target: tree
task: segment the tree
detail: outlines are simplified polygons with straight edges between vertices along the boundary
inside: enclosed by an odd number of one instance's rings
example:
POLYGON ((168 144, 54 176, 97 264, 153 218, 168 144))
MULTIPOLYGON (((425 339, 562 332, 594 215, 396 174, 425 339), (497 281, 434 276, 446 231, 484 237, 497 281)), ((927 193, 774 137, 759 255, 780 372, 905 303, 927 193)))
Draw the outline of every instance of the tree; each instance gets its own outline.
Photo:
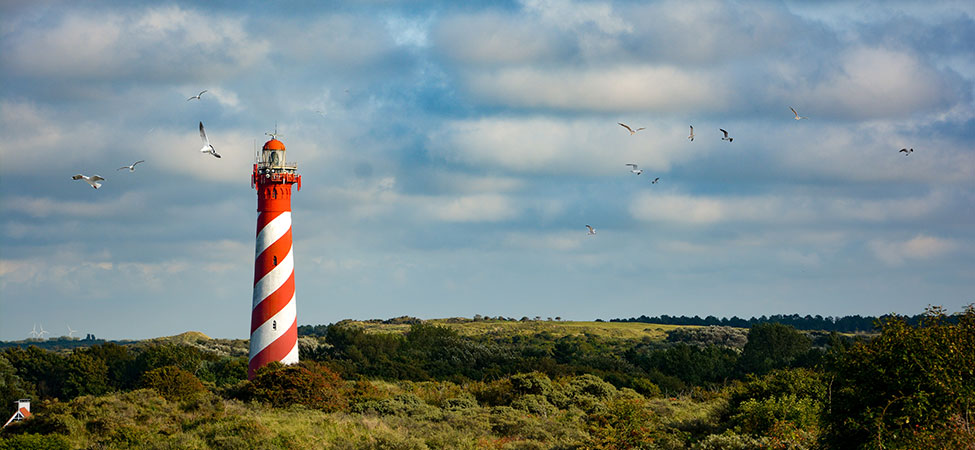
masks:
POLYGON ((812 344, 811 340, 793 327, 776 323, 755 324, 749 331, 748 336, 739 361, 740 367, 743 373, 764 374, 773 369, 789 367, 800 357, 809 352, 812 344))
POLYGON ((975 306, 970 305, 955 318, 948 317, 942 308, 930 307, 915 328, 903 317, 890 317, 881 322, 881 335, 868 342, 858 342, 832 363, 831 370, 834 377, 831 393, 832 401, 824 419, 826 426, 824 441, 827 447, 892 448, 942 448, 975 449, 975 337, 975 306))
POLYGON ((176 366, 171 365, 151 370, 143 374, 142 379, 142 386, 156 390, 161 396, 171 401, 180 401, 188 399, 194 395, 207 390, 198 378, 192 374, 176 366))
POLYGON ((245 399, 268 403, 276 407, 281 407, 297 404, 330 412, 345 409, 348 403, 344 383, 336 373, 314 362, 303 361, 299 364, 287 366, 274 362, 260 369, 257 375, 244 389, 245 399))

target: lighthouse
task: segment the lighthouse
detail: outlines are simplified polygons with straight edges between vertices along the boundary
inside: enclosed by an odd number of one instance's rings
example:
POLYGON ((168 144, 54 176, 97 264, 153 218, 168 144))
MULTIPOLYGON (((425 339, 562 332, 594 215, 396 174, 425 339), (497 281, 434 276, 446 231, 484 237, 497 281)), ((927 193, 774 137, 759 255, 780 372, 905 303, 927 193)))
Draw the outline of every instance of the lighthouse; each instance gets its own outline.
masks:
POLYGON ((297 343, 297 323, 292 231, 291 197, 293 184, 301 188, 301 176, 297 174, 297 164, 286 160, 284 144, 272 134, 272 139, 266 142, 254 162, 251 183, 258 193, 254 284, 250 333, 250 344, 248 378, 252 379, 259 368, 273 361, 289 364, 298 363, 299 351, 297 343))

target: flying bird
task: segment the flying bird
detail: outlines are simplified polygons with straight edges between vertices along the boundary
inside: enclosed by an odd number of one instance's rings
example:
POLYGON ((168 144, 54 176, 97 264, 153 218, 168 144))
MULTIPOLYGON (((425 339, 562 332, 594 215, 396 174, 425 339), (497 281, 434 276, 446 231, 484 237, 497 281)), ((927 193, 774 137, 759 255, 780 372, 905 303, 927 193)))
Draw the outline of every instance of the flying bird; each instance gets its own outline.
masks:
POLYGON ((689 140, 693 142, 694 140, 694 130, 692 124, 690 127, 690 134, 688 137, 689 140))
POLYGON ((913 152, 913 148, 908 149, 904 148, 898 151, 901 152, 905 153, 905 156, 907 156, 911 153, 913 152))
POLYGON ((588 235, 595 235, 596 233, 595 229, 589 225, 585 225, 588 230, 588 235))
POLYGON ((796 110, 794 108, 790 107, 790 110, 794 113, 795 117, 795 120, 808 119, 807 117, 800 116, 796 110))
POLYGON ((617 123, 621 126, 628 130, 631 135, 632 135, 641 130, 645 130, 645 127, 641 127, 634 130, 630 127, 628 125, 621 123, 617 123))
POLYGON ((102 185, 97 181, 102 181, 106 179, 98 175, 94 175, 89 177, 81 174, 77 174, 72 177, 73 180, 84 180, 95 189, 97 189, 102 185))
POLYGON ((222 158, 217 152, 216 154, 214 147, 210 143, 206 135, 203 125, 201 121, 199 125, 200 135, 204 144, 200 151, 202 153, 208 153, 212 155, 217 158, 222 158))
POLYGON ((632 169, 630 171, 635 174, 638 175, 642 174, 642 169, 638 169, 636 164, 633 164, 629 163, 624 165, 632 167, 632 169))
POLYGON ((195 96, 190 97, 186 100, 188 101, 194 99, 200 100, 202 95, 206 92, 208 91, 206 90, 204 90, 195 96))
POLYGON ((136 165, 140 163, 145 162, 144 160, 140 160, 130 165, 121 167, 116 170, 120 170, 128 168, 130 172, 134 172, 135 168, 136 165))
POLYGON ((655 184, 659 181, 659 177, 654 178, 651 182, 651 184, 655 184))
POLYGON ((720 139, 722 140, 726 140, 730 142, 734 141, 733 140, 733 138, 729 137, 727 131, 723 129, 719 129, 724 135, 724 137, 720 139))

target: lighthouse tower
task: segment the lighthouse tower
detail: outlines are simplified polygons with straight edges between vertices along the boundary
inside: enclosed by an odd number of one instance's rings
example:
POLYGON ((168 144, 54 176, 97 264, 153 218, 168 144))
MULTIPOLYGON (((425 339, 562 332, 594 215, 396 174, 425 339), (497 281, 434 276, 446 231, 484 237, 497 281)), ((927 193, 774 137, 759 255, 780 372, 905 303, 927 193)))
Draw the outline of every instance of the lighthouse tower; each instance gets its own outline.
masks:
POLYGON ((256 250, 248 375, 249 380, 253 378, 257 369, 273 361, 279 361, 284 364, 293 364, 299 361, 292 233, 291 202, 292 185, 296 184, 299 191, 301 186, 301 177, 297 173, 297 164, 286 161, 284 144, 272 135, 272 139, 265 143, 254 164, 251 182, 258 194, 256 250))

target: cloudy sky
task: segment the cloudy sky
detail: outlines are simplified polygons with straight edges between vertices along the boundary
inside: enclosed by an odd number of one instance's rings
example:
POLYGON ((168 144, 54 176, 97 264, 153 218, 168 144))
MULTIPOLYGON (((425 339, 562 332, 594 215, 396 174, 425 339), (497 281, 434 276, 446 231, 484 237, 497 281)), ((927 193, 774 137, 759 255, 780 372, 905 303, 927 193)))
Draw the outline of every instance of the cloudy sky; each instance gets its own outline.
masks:
POLYGON ((646 315, 917 314, 931 303, 956 311, 975 300, 975 6, 970 2, 658 2, 526 0, 511 2, 282 2, 0 2, 0 339, 22 339, 36 322, 57 336, 71 328, 109 339, 156 337, 196 329, 214 337, 245 338, 249 331, 257 196, 248 184, 254 151, 276 127, 304 179, 293 205, 299 325, 409 315, 427 318, 480 315, 588 320, 646 315), (202 120, 222 160, 201 154, 197 125, 202 120), (70 178, 78 172, 108 178, 98 191, 70 178), (133 174, 115 168, 145 159, 133 174), (616 122, 647 128, 632 136, 616 122), (719 127, 730 131, 734 142, 721 141, 719 127), (629 173, 626 163, 640 164, 643 175, 629 173), (809 120, 794 120, 790 105, 809 120), (201 100, 185 100, 206 88, 201 100))

